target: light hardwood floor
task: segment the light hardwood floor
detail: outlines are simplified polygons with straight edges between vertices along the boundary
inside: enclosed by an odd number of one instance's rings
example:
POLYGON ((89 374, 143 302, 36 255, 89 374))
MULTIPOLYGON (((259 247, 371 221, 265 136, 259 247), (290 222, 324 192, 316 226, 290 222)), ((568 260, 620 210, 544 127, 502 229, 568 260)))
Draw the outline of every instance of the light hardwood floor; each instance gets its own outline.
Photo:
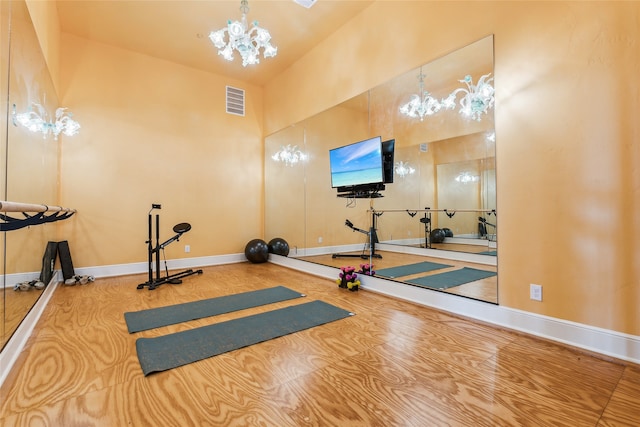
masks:
POLYGON ((204 268, 204 274, 186 278, 181 285, 164 285, 153 291, 135 289, 145 279, 144 275, 101 279, 85 286, 58 287, 26 347, 0 391, 0 426, 17 426, 386 426, 640 426, 640 367, 599 358, 563 346, 481 324, 364 290, 353 292, 338 288, 335 282, 271 264, 238 264, 204 268), (353 312, 357 315, 144 378, 134 350, 137 337, 156 336, 317 299, 353 312), (275 286, 283 285, 306 294, 305 298, 129 335, 122 313, 275 286))

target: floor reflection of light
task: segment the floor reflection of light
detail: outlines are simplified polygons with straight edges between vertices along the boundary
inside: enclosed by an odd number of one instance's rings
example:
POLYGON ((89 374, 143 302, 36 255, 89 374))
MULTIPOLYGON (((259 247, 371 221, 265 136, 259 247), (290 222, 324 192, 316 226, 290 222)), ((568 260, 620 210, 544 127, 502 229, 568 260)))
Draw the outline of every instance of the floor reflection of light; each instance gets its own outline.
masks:
POLYGON ((388 331, 387 336, 390 339, 399 338, 408 338, 402 347, 393 347, 396 351, 403 353, 414 351, 415 348, 418 343, 418 339, 420 334, 421 328, 425 327, 424 321, 409 314, 395 310, 391 313, 391 317, 386 329, 388 331))

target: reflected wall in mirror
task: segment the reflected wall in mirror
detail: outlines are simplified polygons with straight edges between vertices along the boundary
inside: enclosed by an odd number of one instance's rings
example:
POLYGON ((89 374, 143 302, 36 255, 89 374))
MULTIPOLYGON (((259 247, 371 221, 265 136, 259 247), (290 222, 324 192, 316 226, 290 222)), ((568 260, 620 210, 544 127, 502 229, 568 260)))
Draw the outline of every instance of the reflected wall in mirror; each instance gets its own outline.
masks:
MULTIPOLYGON (((0 122, 2 132, 0 132, 0 165, 5 171, 7 166, 7 161, 6 157, 7 153, 7 124, 9 120, 8 95, 9 65, 9 43, 10 15, 11 3, 2 1, 0 4, 0 97, 1 101, 0 106, 2 112, 0 122)), ((6 301, 5 292, 6 286, 5 267, 4 262, 0 262, 0 273, 2 276, 2 287, 0 295, 0 351, 3 348, 7 338, 7 331, 5 323, 5 313, 6 301)), ((5 198, 6 192, 6 176, 3 172, 0 176, 0 195, 5 198)), ((0 259, 4 261, 5 257, 4 249, 5 247, 5 233, 2 233, 2 242, 0 242, 0 259)))
MULTIPOLYGON (((8 92, 5 97, 3 130, 6 135, 3 148, 6 177, 3 199, 14 202, 56 205, 58 200, 57 194, 60 138, 57 142, 51 136, 44 139, 42 133, 31 131, 15 122, 14 113, 28 112, 35 102, 42 105, 50 115, 58 106, 58 99, 27 8, 23 1, 3 2, 3 20, 2 29, 8 50, 2 49, 9 54, 6 62, 2 59, 3 73, 8 82, 8 92)), ((4 326, 0 343, 3 348, 43 292, 33 287, 26 291, 14 290, 17 284, 38 279, 42 268, 42 260, 47 242, 56 240, 56 226, 52 223, 3 232, 5 241, 3 284, 4 311, 0 320, 4 326)), ((6 215, 21 217, 20 212, 6 215)))
MULTIPOLYGON (((336 267, 347 265, 358 266, 371 260, 378 270, 416 263, 430 258, 447 259, 445 272, 467 267, 496 272, 497 258, 497 238, 494 117, 492 107, 477 120, 464 117, 458 110, 442 108, 434 114, 413 118, 402 113, 400 107, 421 91, 420 75, 425 89, 439 102, 459 87, 466 88, 465 75, 477 83, 481 77, 493 74, 493 35, 405 73, 350 100, 267 137, 265 143, 265 238, 281 237, 288 241, 292 249, 289 256, 336 267), (330 184, 329 150, 379 135, 383 141, 395 139, 394 178, 376 198, 340 198, 330 184), (305 162, 292 166, 276 163, 270 158, 281 146, 296 145, 309 156, 305 162), (373 227, 375 231, 372 246, 367 231, 373 227), (446 233, 442 240, 434 238, 434 231, 446 233), (364 234, 345 225, 347 219, 364 234)), ((497 304, 497 276, 451 287, 444 291, 497 304)), ((407 282, 418 276, 389 277, 397 281, 407 282)))

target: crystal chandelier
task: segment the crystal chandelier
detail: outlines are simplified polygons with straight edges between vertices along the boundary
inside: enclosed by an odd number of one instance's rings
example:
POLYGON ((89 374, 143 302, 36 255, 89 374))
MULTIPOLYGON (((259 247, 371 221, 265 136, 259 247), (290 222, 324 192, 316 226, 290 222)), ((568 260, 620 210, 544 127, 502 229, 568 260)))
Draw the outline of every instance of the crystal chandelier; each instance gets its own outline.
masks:
POLYGON ((69 136, 76 135, 81 127, 79 123, 71 118, 74 114, 67 112, 67 108, 63 107, 57 108, 55 114, 55 121, 48 121, 48 114, 42 105, 34 102, 33 105, 37 110, 37 112, 30 108, 28 112, 24 113, 17 113, 15 103, 13 107, 14 124, 18 123, 33 132, 41 132, 46 140, 48 135, 53 134, 55 140, 57 140, 60 133, 69 136))
POLYGON ((408 175, 415 173, 415 169, 407 162, 400 161, 395 164, 394 170, 396 174, 403 178, 408 175))
POLYGON ((240 53, 245 67, 249 64, 255 64, 259 63, 260 48, 264 48, 263 55, 264 58, 273 57, 277 55, 277 47, 272 46, 270 42, 271 38, 269 31, 263 28, 259 27, 257 21, 253 21, 251 29, 248 29, 246 16, 249 10, 248 0, 241 0, 240 10, 242 11, 242 16, 241 21, 227 21, 227 27, 210 33, 209 37, 212 42, 218 49, 218 55, 222 55, 226 60, 230 61, 234 60, 233 51, 236 50, 240 53), (228 42, 225 42, 225 32, 228 33, 228 42))
POLYGON ((306 160, 307 157, 308 156, 298 149, 297 145, 293 146, 289 144, 290 145, 280 147, 282 148, 272 156, 272 160, 285 162, 286 166, 293 166, 299 162, 306 160))
POLYGON ((494 96, 495 91, 493 87, 490 83, 493 81, 493 77, 489 78, 490 74, 486 74, 480 78, 477 85, 473 84, 472 78, 469 74, 462 80, 458 81, 466 84, 467 88, 459 88, 455 90, 446 98, 441 101, 444 108, 451 109, 455 108, 457 95, 461 92, 465 94, 460 101, 460 108, 459 113, 466 117, 480 122, 482 114, 487 114, 488 110, 493 107, 495 99, 494 96))
POLYGON ((440 103, 430 95, 430 93, 424 90, 424 76, 421 69, 418 77, 419 81, 419 94, 412 95, 411 100, 400 107, 400 112, 403 114, 413 118, 419 117, 422 122, 425 116, 430 116, 438 112, 441 107, 440 103))

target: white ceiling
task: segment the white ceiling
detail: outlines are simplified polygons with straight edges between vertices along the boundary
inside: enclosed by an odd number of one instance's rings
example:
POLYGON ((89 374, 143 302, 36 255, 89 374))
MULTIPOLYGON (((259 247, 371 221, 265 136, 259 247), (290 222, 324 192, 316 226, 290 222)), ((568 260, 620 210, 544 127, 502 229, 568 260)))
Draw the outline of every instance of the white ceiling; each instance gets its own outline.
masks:
POLYGON ((295 62, 300 57, 371 4, 373 0, 342 1, 334 0, 318 0, 309 10, 291 0, 249 0, 248 22, 257 20, 260 26, 269 30, 272 36, 272 44, 278 48, 278 55, 273 58, 261 59, 260 64, 244 67, 238 54, 232 63, 223 59, 208 38, 210 32, 225 27, 228 19, 237 20, 241 18, 240 1, 168 0, 57 0, 61 31, 217 74, 227 76, 256 85, 264 85, 295 62))

